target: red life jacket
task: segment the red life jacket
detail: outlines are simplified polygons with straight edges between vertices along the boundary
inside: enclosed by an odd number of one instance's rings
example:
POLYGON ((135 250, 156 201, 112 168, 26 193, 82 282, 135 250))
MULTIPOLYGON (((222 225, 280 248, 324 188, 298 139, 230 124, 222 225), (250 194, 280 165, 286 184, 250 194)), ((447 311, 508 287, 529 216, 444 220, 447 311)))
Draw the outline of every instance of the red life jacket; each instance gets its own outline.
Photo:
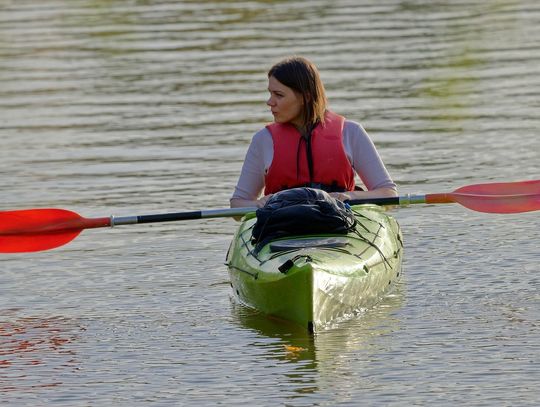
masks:
POLYGON ((265 178, 265 195, 287 189, 302 186, 308 186, 329 191, 354 191, 354 171, 347 157, 343 143, 343 129, 345 118, 327 110, 325 116, 324 125, 318 124, 313 130, 309 141, 292 125, 288 123, 273 123, 266 126, 272 136, 274 150, 273 159, 265 178), (312 170, 310 175, 309 155, 307 150, 311 149, 311 166, 312 170))

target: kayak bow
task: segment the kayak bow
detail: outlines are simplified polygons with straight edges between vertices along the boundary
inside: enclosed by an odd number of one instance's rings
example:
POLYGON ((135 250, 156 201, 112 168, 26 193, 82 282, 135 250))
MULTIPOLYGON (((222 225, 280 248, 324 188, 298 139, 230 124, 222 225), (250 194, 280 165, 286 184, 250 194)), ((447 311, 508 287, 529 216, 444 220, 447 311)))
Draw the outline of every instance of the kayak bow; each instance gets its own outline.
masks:
POLYGON ((256 220, 252 214, 244 218, 233 239, 227 257, 227 264, 234 294, 240 302, 261 312, 299 325, 311 332, 319 330, 336 320, 342 319, 376 303, 393 287, 400 277, 403 248, 401 231, 396 220, 374 205, 353 206, 353 211, 357 220, 357 228, 346 235, 293 236, 268 242, 257 252, 251 241, 251 232, 256 220))

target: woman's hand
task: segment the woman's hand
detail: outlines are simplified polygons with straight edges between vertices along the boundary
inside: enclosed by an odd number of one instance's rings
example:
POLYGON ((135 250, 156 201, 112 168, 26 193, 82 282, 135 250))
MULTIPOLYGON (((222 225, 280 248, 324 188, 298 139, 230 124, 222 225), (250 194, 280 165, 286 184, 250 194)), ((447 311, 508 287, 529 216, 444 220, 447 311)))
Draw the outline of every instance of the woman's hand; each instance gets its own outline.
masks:
POLYGON ((329 195, 341 201, 360 199, 378 198, 393 197, 397 196, 397 191, 392 188, 380 188, 376 189, 367 191, 357 191, 335 192, 329 193, 329 195))
POLYGON ((260 208, 264 206, 268 200, 272 195, 273 194, 268 194, 256 200, 234 199, 230 199, 230 204, 231 208, 248 207, 255 207, 260 208))
POLYGON ((350 195, 346 192, 332 192, 328 194, 338 200, 342 201, 346 201, 352 199, 350 195))
POLYGON ((256 201, 256 205, 258 208, 262 208, 266 203, 272 196, 274 194, 269 194, 262 197, 256 201))
MULTIPOLYGON (((233 199, 230 200, 230 207, 233 208, 252 208, 250 207, 262 208, 270 198, 273 195, 271 194, 264 196, 259 199, 255 200, 233 199)), ((240 221, 242 217, 233 217, 236 221, 240 221)))

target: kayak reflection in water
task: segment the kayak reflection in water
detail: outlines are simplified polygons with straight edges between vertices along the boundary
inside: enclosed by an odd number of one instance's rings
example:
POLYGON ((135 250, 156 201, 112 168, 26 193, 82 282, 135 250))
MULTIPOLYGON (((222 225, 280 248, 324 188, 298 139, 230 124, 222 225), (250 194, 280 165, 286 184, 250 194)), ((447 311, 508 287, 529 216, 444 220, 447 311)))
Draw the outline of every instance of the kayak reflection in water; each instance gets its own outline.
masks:
POLYGON ((254 134, 246 155, 238 182, 230 202, 231 207, 262 207, 273 194, 282 190, 304 186, 321 189, 340 200, 391 197, 397 196, 397 188, 388 173, 371 139, 359 123, 346 119, 328 109, 325 90, 316 66, 304 57, 289 57, 272 66, 268 73, 268 86, 269 98, 267 102, 275 121, 254 134), (359 176, 366 191, 355 184, 355 173, 359 176))

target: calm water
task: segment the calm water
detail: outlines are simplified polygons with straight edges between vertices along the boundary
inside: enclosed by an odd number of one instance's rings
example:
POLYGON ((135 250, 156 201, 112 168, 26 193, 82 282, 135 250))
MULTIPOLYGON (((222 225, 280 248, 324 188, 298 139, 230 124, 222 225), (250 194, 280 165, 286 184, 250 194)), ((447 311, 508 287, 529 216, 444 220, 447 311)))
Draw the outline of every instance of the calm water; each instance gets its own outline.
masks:
MULTIPOLYGON (((71 209, 85 216, 131 215, 226 207, 252 134, 271 118, 266 107, 266 69, 280 58, 296 52, 318 63, 334 110, 365 124, 402 193, 444 192, 472 183, 539 179, 540 121, 540 5, 535 0, 418 1, 188 1, 0 0, 0 209, 55 207, 71 209)), ((288 405, 292 406, 381 405, 537 406, 540 377, 540 262, 538 213, 499 215, 479 214, 455 204, 394 209, 405 235, 404 279, 395 293, 364 314, 312 337, 275 323, 231 301, 224 257, 236 223, 230 219, 179 222, 86 231, 71 243, 53 251, 0 256, 0 401, 9 405, 288 405)))

